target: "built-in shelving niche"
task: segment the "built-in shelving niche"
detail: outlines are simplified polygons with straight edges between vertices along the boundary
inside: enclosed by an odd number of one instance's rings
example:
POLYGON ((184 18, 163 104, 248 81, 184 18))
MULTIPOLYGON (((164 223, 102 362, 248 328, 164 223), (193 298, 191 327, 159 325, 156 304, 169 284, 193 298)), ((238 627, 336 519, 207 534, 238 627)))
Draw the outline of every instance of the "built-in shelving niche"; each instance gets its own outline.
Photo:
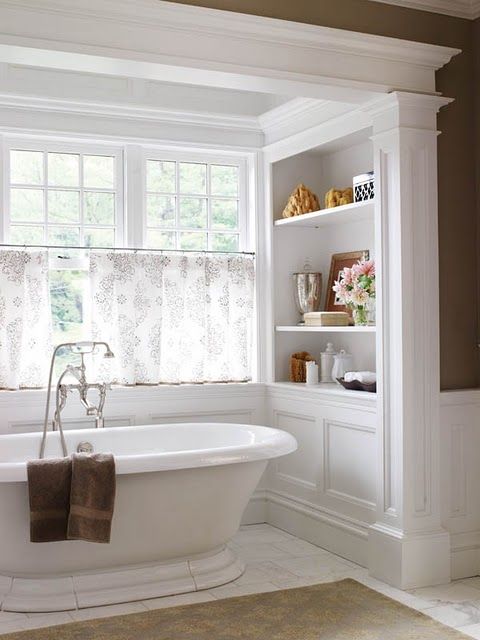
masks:
MULTIPOLYGON (((327 342, 332 342, 337 350, 342 348, 353 354, 356 369, 376 370, 376 327, 356 327, 306 328, 296 325, 301 318, 294 304, 294 287, 292 273, 302 270, 306 256, 311 259, 314 270, 323 272, 322 310, 325 303, 331 258, 332 254, 360 250, 369 250, 371 256, 375 257, 374 201, 351 204, 332 209, 324 209, 324 194, 333 186, 340 188, 351 186, 353 176, 373 170, 373 152, 369 130, 349 137, 343 138, 324 146, 277 161, 272 166, 273 241, 275 289, 274 313, 275 347, 275 382, 288 381, 289 357, 293 352, 306 350, 318 359, 327 342), (292 190, 302 182, 318 195, 321 205, 320 211, 289 219, 282 219, 282 212, 292 190)), ((336 388, 326 386, 324 390, 333 392, 336 388)))

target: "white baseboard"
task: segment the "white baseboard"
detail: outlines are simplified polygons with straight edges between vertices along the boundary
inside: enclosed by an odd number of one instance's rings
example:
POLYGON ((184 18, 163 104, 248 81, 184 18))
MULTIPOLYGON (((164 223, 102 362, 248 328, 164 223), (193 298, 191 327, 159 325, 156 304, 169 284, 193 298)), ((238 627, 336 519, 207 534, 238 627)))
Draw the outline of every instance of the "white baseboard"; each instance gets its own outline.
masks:
POLYGON ((472 532, 451 534, 451 575, 452 579, 461 579, 479 575, 480 571, 480 531, 474 531, 472 532))
POLYGON ((442 584, 450 582, 451 562, 450 535, 447 530, 441 529, 423 532, 405 533, 380 523, 375 523, 369 529, 369 561, 368 566, 370 575, 382 581, 401 589, 410 589, 442 584))
POLYGON ((266 494, 267 504, 266 509, 267 513, 266 522, 313 544, 317 545, 363 566, 367 566, 368 550, 368 525, 359 521, 348 518, 338 513, 326 510, 316 505, 299 500, 287 495, 267 490, 266 494))

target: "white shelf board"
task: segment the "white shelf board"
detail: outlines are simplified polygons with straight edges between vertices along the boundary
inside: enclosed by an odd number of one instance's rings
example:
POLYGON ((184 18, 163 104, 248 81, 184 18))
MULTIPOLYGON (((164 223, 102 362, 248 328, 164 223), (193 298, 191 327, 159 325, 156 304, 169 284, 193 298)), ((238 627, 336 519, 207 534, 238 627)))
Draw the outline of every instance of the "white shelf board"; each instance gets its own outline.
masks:
POLYGON ((307 394, 326 394, 344 398, 359 399, 363 399, 375 402, 377 394, 370 392, 344 389, 341 385, 334 383, 320 383, 316 385, 307 385, 304 383, 299 383, 283 381, 279 381, 269 384, 270 387, 280 389, 288 389, 307 394))
POLYGON ((316 228, 328 225, 337 224, 342 224, 365 220, 373 220, 374 214, 374 199, 366 201, 358 202, 322 210, 288 218, 276 220, 274 224, 279 227, 287 226, 316 228))
POLYGON ((313 332, 336 333, 364 333, 366 332, 371 333, 376 331, 376 326, 316 326, 294 325, 292 326, 276 326, 276 332, 313 332))

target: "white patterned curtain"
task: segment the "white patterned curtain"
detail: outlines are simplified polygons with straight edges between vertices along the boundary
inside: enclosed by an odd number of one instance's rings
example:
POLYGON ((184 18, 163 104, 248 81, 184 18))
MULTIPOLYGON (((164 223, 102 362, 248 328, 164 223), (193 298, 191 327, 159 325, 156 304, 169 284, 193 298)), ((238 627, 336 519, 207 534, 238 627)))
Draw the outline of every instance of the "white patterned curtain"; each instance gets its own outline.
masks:
POLYGON ((251 379, 253 327, 254 289, 254 257, 242 255, 175 254, 91 251, 90 258, 91 310, 93 339, 109 342, 116 357, 99 365, 101 376, 120 384, 196 383, 211 382, 247 381, 251 379))
POLYGON ((48 251, 0 249, 0 389, 38 388, 46 386, 52 347, 52 330, 48 270, 48 251))

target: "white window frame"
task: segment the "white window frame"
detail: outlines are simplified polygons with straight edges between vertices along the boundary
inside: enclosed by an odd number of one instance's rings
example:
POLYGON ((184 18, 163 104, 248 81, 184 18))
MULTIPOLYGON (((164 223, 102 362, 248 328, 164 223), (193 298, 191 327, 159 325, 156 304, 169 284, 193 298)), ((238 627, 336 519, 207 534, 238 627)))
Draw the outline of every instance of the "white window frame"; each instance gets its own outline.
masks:
MULTIPOLYGON (((3 181, 4 187, 3 202, 4 206, 3 225, 4 242, 8 243, 10 239, 10 227, 12 223, 10 213, 10 154, 11 150, 34 151, 44 152, 44 183, 40 185, 31 185, 31 189, 36 187, 44 190, 46 198, 50 187, 48 186, 47 159, 48 152, 81 155, 113 156, 114 160, 115 224, 115 234, 114 247, 125 246, 126 234, 126 226, 124 200, 124 152, 123 147, 98 143, 88 143, 81 141, 60 141, 56 139, 3 136, 3 181)), ((112 192, 112 190, 99 188, 89 189, 84 187, 82 179, 83 164, 80 160, 80 185, 78 189, 82 195, 84 191, 112 192)), ((61 226, 83 227, 82 220, 77 224, 61 226)), ((48 222, 45 217, 44 225, 48 229, 48 222)), ((48 214, 45 206, 45 216, 48 214)), ((72 186, 71 190, 78 190, 72 186)), ((26 185, 20 185, 23 189, 26 185)))
MULTIPOLYGON (((204 164, 208 166, 213 165, 234 166, 238 168, 239 185, 238 196, 238 231, 239 237, 238 252, 250 251, 252 249, 250 239, 250 218, 248 214, 248 162, 244 154, 235 155, 211 151, 202 151, 176 150, 166 148, 142 146, 142 169, 141 173, 143 183, 142 194, 143 198, 142 207, 142 236, 144 245, 146 248, 147 228, 147 198, 146 169, 148 160, 161 161, 173 161, 179 163, 184 162, 204 164)), ((209 176, 207 176, 207 190, 205 195, 197 196, 207 198, 207 212, 208 220, 211 221, 211 200, 215 198, 209 192, 209 176)), ((215 230, 210 229, 194 229, 195 232, 215 232, 215 230)), ((177 226, 175 231, 189 231, 190 229, 181 228, 177 226)), ((178 173, 177 176, 177 192, 178 197, 178 173)), ((225 228, 224 233, 229 233, 225 228)), ((222 234, 222 229, 217 231, 222 234)))
MULTIPOLYGON (((80 154, 110 155, 115 158, 116 225, 115 248, 146 248, 147 217, 146 212, 146 163, 147 159, 237 166, 239 170, 238 214, 239 218, 239 241, 238 252, 256 252, 263 232, 259 227, 257 212, 263 201, 258 192, 259 171, 257 153, 250 150, 224 150, 217 147, 213 148, 166 145, 149 140, 122 140, 108 141, 85 139, 73 135, 63 138, 45 133, 22 135, 0 131, 0 202, 3 206, 3 215, 0 211, 0 243, 8 244, 10 240, 10 153, 11 149, 80 154)), ((85 258, 64 260, 50 255, 50 269, 86 269, 85 258)), ((255 343, 253 351, 252 381, 258 381, 260 372, 258 337, 260 317, 255 315, 255 343)))

